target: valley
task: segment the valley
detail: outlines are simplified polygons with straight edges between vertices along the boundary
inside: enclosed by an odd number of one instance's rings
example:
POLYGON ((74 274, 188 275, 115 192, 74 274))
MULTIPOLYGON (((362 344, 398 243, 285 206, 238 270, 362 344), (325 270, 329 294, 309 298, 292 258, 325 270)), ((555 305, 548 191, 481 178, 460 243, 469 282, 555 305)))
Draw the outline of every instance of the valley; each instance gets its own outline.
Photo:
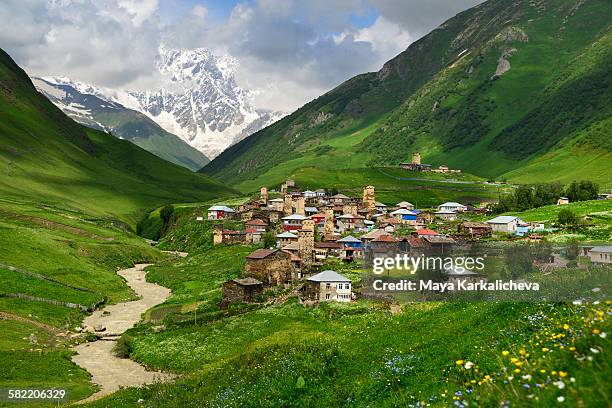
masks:
MULTIPOLYGON (((146 90, 107 92, 66 78, 31 77, 0 48, 0 407, 337 407, 611 407, 612 157, 610 112, 611 5, 604 0, 489 0, 454 16, 385 63, 379 71, 359 74, 289 114, 254 108, 249 92, 237 85, 236 59, 201 48, 158 48, 156 70, 172 83, 174 92, 152 86, 146 90), (5 389, 66 389, 66 400, 8 401, 5 389)), ((232 25, 256 17, 258 10, 240 4, 229 16, 232 25)), ((131 11, 126 21, 141 35, 154 25, 131 11)), ((206 19, 208 11, 193 7, 188 17, 206 19)), ((336 45, 348 39, 333 37, 336 45)))

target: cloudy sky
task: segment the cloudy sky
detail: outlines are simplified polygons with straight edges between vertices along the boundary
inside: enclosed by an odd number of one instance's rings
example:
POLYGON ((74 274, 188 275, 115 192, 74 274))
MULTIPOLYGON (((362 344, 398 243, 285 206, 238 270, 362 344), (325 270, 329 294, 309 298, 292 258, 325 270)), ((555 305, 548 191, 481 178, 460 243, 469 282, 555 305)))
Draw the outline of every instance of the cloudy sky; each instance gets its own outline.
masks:
POLYGON ((237 59, 239 66, 236 76, 239 85, 254 92, 254 104, 258 107, 286 111, 292 110, 356 74, 379 69, 383 63, 405 49, 409 44, 457 13, 483 1, 481 0, 178 0, 0 0, 0 21, 4 22, 0 34, 0 46, 32 75, 58 75, 112 89, 143 89, 159 87, 159 77, 155 67, 155 59, 160 44, 178 48, 204 47, 218 54, 228 54, 237 59))

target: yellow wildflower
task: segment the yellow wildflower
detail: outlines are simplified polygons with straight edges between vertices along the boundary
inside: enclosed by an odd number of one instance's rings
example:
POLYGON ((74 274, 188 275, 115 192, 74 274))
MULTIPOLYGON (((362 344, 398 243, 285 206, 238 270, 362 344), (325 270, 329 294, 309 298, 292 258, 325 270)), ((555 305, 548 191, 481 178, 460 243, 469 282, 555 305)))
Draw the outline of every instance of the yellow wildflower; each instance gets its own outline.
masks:
POLYGON ((517 368, 513 371, 516 373, 520 373, 522 371, 518 368, 517 368))
POLYGON ((542 352, 547 352, 550 350, 548 348, 544 347, 542 348, 542 352))
POLYGON ((560 372, 558 373, 561 378, 563 378, 567 376, 567 372, 562 371, 558 371, 560 372))
POLYGON ((456 365, 462 365, 464 364, 464 360, 458 360, 454 363, 456 363, 456 365))
POLYGON ((563 329, 568 330, 570 327, 567 323, 563 325, 563 329))
POLYGON ((593 329, 592 332, 594 334, 600 334, 600 330, 596 329, 593 329))
POLYGON ((503 356, 507 356, 509 355, 509 351, 505 350, 503 352, 502 350, 502 354, 503 356))
POLYGON ((519 354, 524 356, 526 354, 526 350, 524 349, 520 349, 519 352, 519 354))

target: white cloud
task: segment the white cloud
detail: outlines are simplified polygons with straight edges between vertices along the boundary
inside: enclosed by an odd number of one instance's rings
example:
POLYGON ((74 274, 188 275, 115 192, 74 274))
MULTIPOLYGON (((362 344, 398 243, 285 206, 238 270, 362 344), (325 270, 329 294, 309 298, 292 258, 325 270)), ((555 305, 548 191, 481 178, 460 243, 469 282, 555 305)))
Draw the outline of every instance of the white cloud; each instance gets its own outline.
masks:
POLYGON ((360 41, 364 41, 372 44, 372 48, 384 59, 379 63, 383 63, 390 58, 406 49, 413 39, 409 33, 399 25, 388 20, 380 15, 372 26, 364 28, 358 31, 355 36, 355 40, 360 41))
POLYGON ((356 74, 379 69, 383 63, 405 49, 411 41, 424 34, 457 12, 482 0, 254 0, 236 5, 226 21, 211 21, 205 2, 180 9, 186 14, 179 16, 160 15, 160 7, 168 5, 156 0, 0 0, 0 21, 4 22, 0 35, 0 45, 33 75, 62 75, 103 87, 119 89, 142 89, 159 87, 162 80, 154 65, 158 47, 163 43, 171 47, 188 48, 204 47, 218 54, 229 54, 238 60, 237 82, 244 88, 255 90, 255 106, 287 111, 298 107, 356 74), (364 28, 355 27, 351 17, 368 15, 373 6, 380 14, 371 26, 364 28))
POLYGON ((158 0, 121 0, 118 2, 118 6, 126 10, 132 17, 132 21, 134 25, 138 27, 142 25, 142 23, 152 16, 156 12, 158 8, 158 0))

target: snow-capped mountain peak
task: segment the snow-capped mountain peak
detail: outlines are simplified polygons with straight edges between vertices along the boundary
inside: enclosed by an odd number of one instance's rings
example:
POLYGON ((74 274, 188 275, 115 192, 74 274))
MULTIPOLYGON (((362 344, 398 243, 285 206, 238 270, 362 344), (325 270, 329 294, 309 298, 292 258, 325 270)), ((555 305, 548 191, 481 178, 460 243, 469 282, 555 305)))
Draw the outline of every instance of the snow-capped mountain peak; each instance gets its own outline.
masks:
POLYGON ((258 110, 251 105, 249 92, 239 87, 236 83, 234 74, 237 67, 237 60, 228 56, 218 56, 203 48, 191 49, 171 49, 160 47, 157 67, 160 73, 173 85, 171 90, 161 88, 150 91, 120 91, 115 94, 114 100, 127 107, 144 113, 170 133, 174 133, 212 159, 228 147, 283 116, 280 114, 258 110))

